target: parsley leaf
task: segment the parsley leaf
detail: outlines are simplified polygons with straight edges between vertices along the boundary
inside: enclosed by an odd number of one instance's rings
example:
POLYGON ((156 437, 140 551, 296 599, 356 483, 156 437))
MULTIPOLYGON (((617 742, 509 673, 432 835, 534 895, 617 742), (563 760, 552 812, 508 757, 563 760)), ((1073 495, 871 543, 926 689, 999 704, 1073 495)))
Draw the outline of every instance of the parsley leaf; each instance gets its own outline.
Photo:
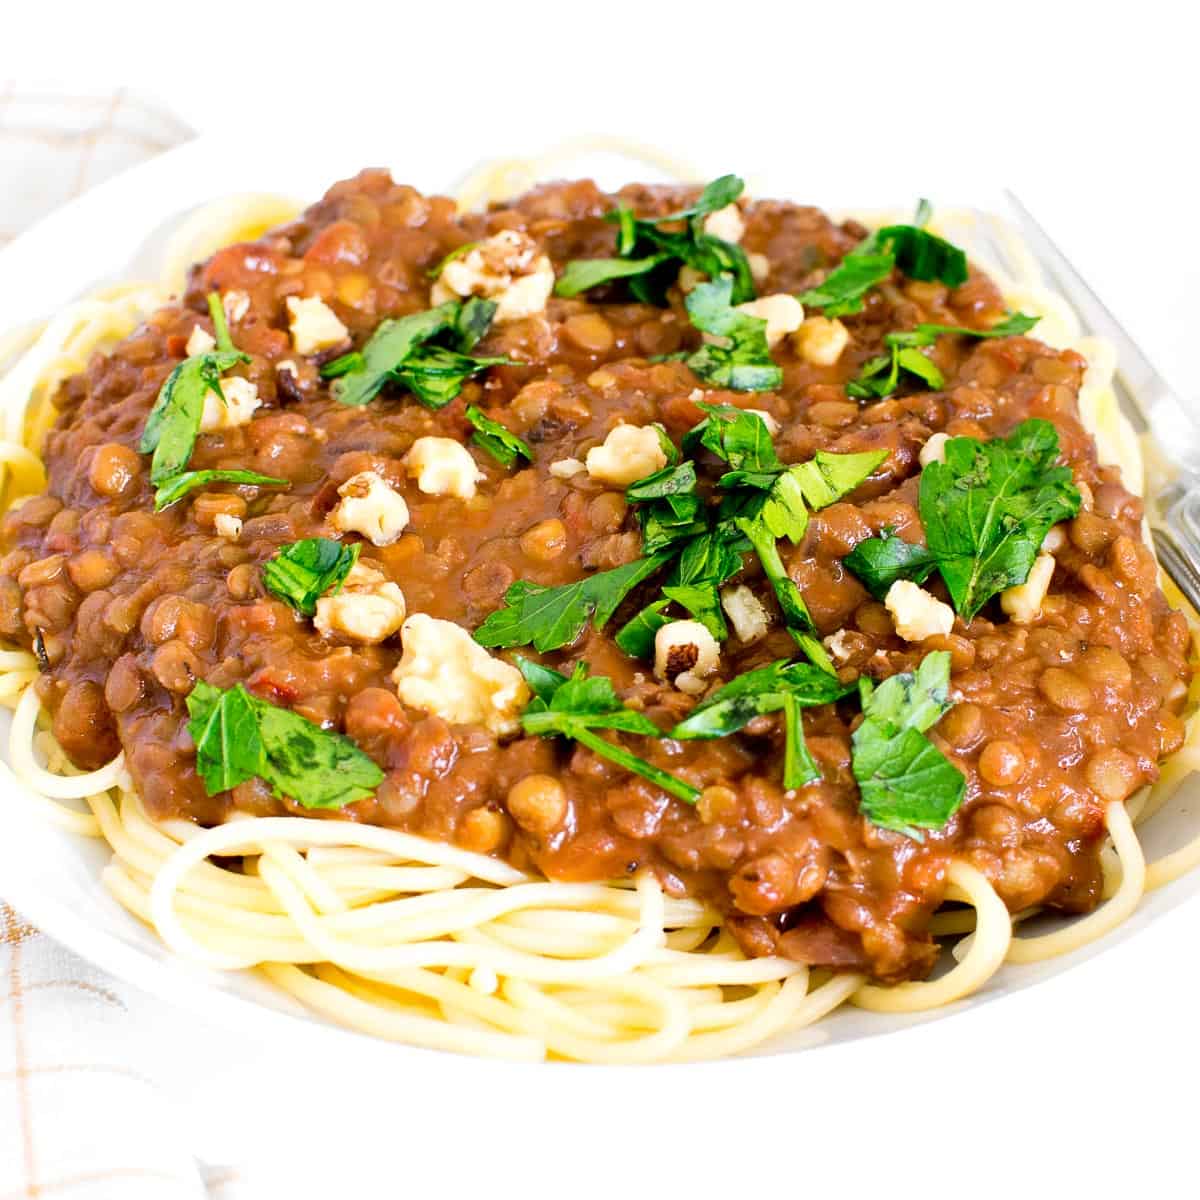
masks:
POLYGON ((860 542, 843 562, 880 599, 898 578, 922 583, 936 566, 948 588, 956 611, 969 622, 996 593, 1025 582, 1049 527, 1077 515, 1081 499, 1069 467, 1055 465, 1059 454, 1058 435, 1052 423, 1034 418, 1019 424, 1008 437, 982 442, 969 438, 952 438, 945 443, 946 463, 931 462, 921 473, 919 506, 928 548, 909 544, 885 530, 882 536, 860 542))
POLYGON ((859 681, 864 719, 852 736, 852 769, 860 788, 860 808, 873 824, 922 840, 921 829, 942 827, 961 804, 965 791, 965 777, 924 734, 951 706, 948 699, 950 653, 941 651, 927 654, 915 673, 894 675, 876 687, 864 676, 859 681))
POLYGON ((206 394, 211 390, 225 403, 220 381, 221 375, 236 365, 250 362, 250 356, 236 349, 231 340, 220 295, 212 292, 207 297, 217 345, 214 350, 190 356, 174 368, 162 386, 145 424, 138 446, 140 453, 152 453, 151 481, 158 485, 184 469, 191 456, 200 428, 206 394))
POLYGON ((695 493, 697 478, 694 463, 689 460, 676 463, 635 481, 626 488, 626 497, 631 502, 638 503, 686 494, 695 493))
POLYGON ((258 774, 262 767, 264 753, 253 698, 241 684, 224 692, 201 680, 196 683, 186 702, 191 719, 187 728, 196 746, 196 767, 210 796, 228 790, 258 774))
POLYGON ((787 473, 793 476, 808 506, 814 510, 823 509, 848 495, 864 482, 888 458, 888 450, 883 450, 844 454, 817 450, 813 459, 789 468, 787 473))
POLYGON ((701 445, 733 468, 718 481, 724 489, 744 485, 769 489, 776 476, 786 468, 775 453, 769 429, 760 414, 731 405, 712 405, 701 402, 698 406, 707 416, 683 437, 684 452, 694 453, 701 445))
POLYGON ((640 758, 621 745, 600 737, 594 730, 607 729, 656 738, 662 736, 657 727, 641 713, 625 707, 617 695, 609 678, 602 676, 588 677, 586 663, 577 663, 571 678, 518 656, 517 663, 535 695, 520 718, 524 733, 541 736, 564 736, 584 745, 597 754, 652 782, 670 795, 693 805, 699 797, 700 790, 640 758))
POLYGON ((1039 321, 1041 317, 1016 312, 1007 314, 1003 320, 986 329, 974 329, 966 327, 927 323, 918 324, 913 330, 893 332, 885 335, 884 342, 889 345, 917 347, 932 345, 940 334, 949 334, 982 339, 993 339, 1012 336, 1020 336, 1030 331, 1039 321))
POLYGON ((651 657, 654 649, 655 637, 658 630, 672 620, 664 611, 672 601, 667 597, 649 604, 626 623, 615 636, 614 641, 623 652, 632 658, 642 659, 651 657))
MULTIPOLYGON (((705 551, 720 550, 727 573, 709 571, 716 583, 703 598, 692 592, 678 597, 681 602, 707 600, 701 611, 690 609, 716 633, 716 622, 726 637, 716 588, 740 568, 740 553, 751 547, 757 552, 794 638, 814 663, 831 673, 833 669, 799 591, 784 569, 775 540, 782 536, 798 543, 807 526, 809 508, 820 509, 849 494, 887 458, 886 450, 844 455, 819 451, 812 461, 787 467, 774 452, 768 427, 758 414, 727 405, 699 405, 707 416, 682 439, 685 452, 693 452, 702 445, 733 468, 718 481, 729 492, 721 507, 721 520, 705 551)), ((677 581, 695 584, 696 578, 677 581)))
POLYGON ((742 554, 750 547, 735 525, 726 521, 717 524, 685 545, 663 589, 664 595, 680 604, 709 630, 719 642, 728 638, 728 629, 720 600, 720 586, 742 569, 742 554))
POLYGON ((555 294, 561 297, 570 298, 590 289, 619 279, 644 275, 671 259, 671 254, 659 253, 640 258, 611 258, 576 260, 569 261, 556 283, 555 294))
POLYGON ((900 728, 911 726, 922 732, 934 725, 951 706, 948 700, 951 659, 948 651, 935 651, 926 655, 916 671, 892 676, 877 685, 867 677, 862 677, 858 685, 862 699, 864 716, 869 719, 876 719, 900 728))
POLYGON ((911 279, 921 281, 938 281, 955 288, 966 282, 969 274, 966 256, 960 248, 916 225, 895 225, 882 228, 873 236, 875 244, 893 253, 897 268, 911 279))
POLYGON ((836 677, 810 664, 779 661, 740 675, 696 708, 670 732, 669 736, 683 740, 717 738, 737 732, 758 715, 784 711, 787 734, 787 749, 785 753, 784 785, 788 788, 797 788, 822 777, 804 743, 800 712, 802 708, 832 703, 854 690, 854 685, 843 685, 836 677))
POLYGON ((945 443, 945 463, 931 462, 921 474, 919 505, 929 547, 959 614, 969 621, 995 593, 1025 582, 1049 527, 1078 514, 1081 499, 1069 467, 1054 465, 1059 455, 1058 433, 1050 422, 1032 418, 1018 425, 1008 437, 981 442, 971 438, 952 438, 945 443))
POLYGON ((921 227, 930 212, 928 202, 922 201, 917 210, 917 224, 885 226, 869 236, 843 258, 841 262, 820 285, 801 294, 798 298, 806 308, 821 308, 829 318, 862 310, 864 294, 888 278, 896 267, 912 279, 926 281, 938 280, 954 288, 966 282, 968 275, 967 260, 962 250, 921 227))
POLYGON ((155 512, 160 512, 176 503, 193 490, 214 483, 230 483, 263 487, 290 487, 290 481, 242 469, 203 469, 174 474, 158 487, 155 494, 155 512))
POLYGON ((798 298, 805 307, 823 309, 827 317, 834 317, 860 311, 862 307, 862 297, 871 289, 888 278, 896 264, 891 254, 863 250, 864 242, 856 249, 846 254, 840 263, 821 284, 800 294, 798 298))
POLYGON ((318 537, 298 541, 283 547, 262 565, 263 582, 267 589, 304 615, 311 616, 315 614, 317 599, 326 594, 336 594, 358 559, 361 548, 361 543, 343 543, 329 538, 318 537))
POLYGON ((479 241, 470 241, 460 245, 448 253, 426 272, 428 279, 435 280, 440 277, 447 264, 469 253, 479 245, 479 241))
POLYGON ((678 544, 706 532, 709 528, 704 502, 692 492, 666 496, 661 500, 644 505, 636 512, 643 532, 643 554, 653 554, 671 547, 678 549, 678 544))
POLYGON ((924 582, 937 566, 936 557, 924 546, 908 542, 896 535, 890 527, 884 529, 881 536, 863 540, 843 560, 844 564, 878 600, 884 600, 893 583, 899 580, 907 580, 919 584, 924 582))
POLYGON ((788 630, 811 662, 832 675, 836 673, 820 640, 808 609, 797 586, 787 573, 780 556, 776 537, 761 519, 736 518, 736 527, 747 537, 760 560, 766 577, 771 584, 788 630))
POLYGON ((639 584, 662 568, 671 557, 669 553, 658 553, 562 586, 550 587, 521 580, 514 582, 506 592, 503 606, 490 614, 475 632, 474 638, 480 645, 490 648, 504 648, 531 644, 539 651, 558 649, 575 641, 591 618, 598 629, 605 625, 628 594, 639 584))
POLYGON ((497 302, 477 296, 472 296, 461 302, 453 323, 455 349, 465 353, 470 351, 489 332, 498 306, 497 302))
POLYGON ((476 431, 472 436, 472 441, 490 454, 505 467, 513 468, 521 458, 533 462, 533 453, 527 443, 500 423, 488 417, 475 405, 467 405, 465 415, 476 431))
POLYGON ((675 460, 672 464, 629 485, 625 491, 628 501, 641 505, 636 513, 642 529, 644 554, 652 554, 706 531, 708 526, 704 503, 696 493, 697 479, 694 462, 679 462, 679 453, 666 438, 664 448, 670 447, 669 459, 675 460))
POLYGON ((337 808, 372 795, 385 776, 382 770, 348 738, 321 728, 292 711, 277 707, 250 694, 241 683, 224 691, 200 680, 186 700, 190 718, 187 728, 196 746, 196 767, 210 796, 255 777, 263 778, 277 797, 287 796, 307 808, 337 808))
POLYGON ((722 340, 704 345, 684 361, 700 377, 721 387, 739 391, 757 391, 775 389, 782 383, 783 371, 772 359, 766 336, 767 321, 734 309, 734 281, 726 276, 713 282, 699 285, 687 296, 686 306, 691 322, 696 328, 722 340))
POLYGON ((863 367, 858 377, 847 385, 847 394, 857 398, 882 398, 896 390, 901 370, 914 375, 936 390, 944 386, 945 381, 939 369, 925 356, 921 354, 919 348, 933 345, 942 333, 985 339, 1022 335, 1034 327, 1040 318, 1019 313, 1009 313, 1005 319, 989 329, 978 330, 965 327, 923 323, 910 330, 887 333, 883 340, 890 353, 870 359, 863 367))
POLYGON ((381 322, 361 350, 340 357, 322 368, 323 378, 335 378, 333 393, 338 402, 356 407, 371 401, 389 380, 406 389, 429 408, 441 408, 456 397, 467 379, 487 367, 510 362, 505 358, 477 358, 466 354, 488 330, 496 309, 496 303, 473 297, 464 303, 451 300, 426 311, 381 322), (439 338, 451 345, 434 344, 439 338))
POLYGON ((667 289, 674 283, 681 265, 686 265, 711 279, 728 276, 737 303, 755 298, 756 293, 748 259, 741 247, 705 232, 702 224, 707 215, 734 202, 744 189, 743 180, 727 174, 706 185, 694 206, 654 219, 637 218, 623 205, 605 217, 618 226, 617 258, 569 261, 555 286, 556 295, 570 298, 593 287, 627 278, 633 298, 648 304, 664 306, 667 289), (684 230, 671 230, 663 227, 685 223, 684 230))
POLYGON ((337 377, 332 390, 336 399, 345 405, 356 406, 368 403, 420 345, 452 327, 459 305, 454 301, 449 301, 434 308, 400 318, 383 320, 360 351, 334 360, 320 371, 324 377, 337 377), (346 360, 351 360, 350 370, 343 370, 346 360))
MULTIPOLYGON (((942 388, 945 383, 942 373, 930 359, 914 346, 905 346, 889 343, 889 354, 874 357, 864 364, 857 378, 846 385, 847 394, 858 399, 883 398, 893 393, 899 385, 901 370, 917 377, 934 390, 942 388)), ((886 343, 892 335, 886 335, 886 343)))

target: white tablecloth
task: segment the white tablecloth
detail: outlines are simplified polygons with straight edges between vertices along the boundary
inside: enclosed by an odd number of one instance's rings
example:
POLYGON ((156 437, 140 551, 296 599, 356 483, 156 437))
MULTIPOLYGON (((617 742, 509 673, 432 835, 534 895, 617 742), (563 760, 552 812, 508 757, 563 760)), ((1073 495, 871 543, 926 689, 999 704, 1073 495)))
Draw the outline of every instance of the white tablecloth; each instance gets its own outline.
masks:
MULTIPOLYGON (((194 1042, 194 1060, 188 1064, 186 1026, 175 1011, 102 974, 36 930, 0 902, 0 1198, 68 1195, 93 1200, 190 1200, 272 1194, 247 1187, 245 1173, 227 1165, 203 1162, 194 1123, 173 1099, 167 1080, 211 1078, 213 1066, 205 1041, 194 1042)), ((0 243, 89 186, 191 136, 189 128, 154 101, 129 91, 64 94, 34 91, 0 84, 0 243)))

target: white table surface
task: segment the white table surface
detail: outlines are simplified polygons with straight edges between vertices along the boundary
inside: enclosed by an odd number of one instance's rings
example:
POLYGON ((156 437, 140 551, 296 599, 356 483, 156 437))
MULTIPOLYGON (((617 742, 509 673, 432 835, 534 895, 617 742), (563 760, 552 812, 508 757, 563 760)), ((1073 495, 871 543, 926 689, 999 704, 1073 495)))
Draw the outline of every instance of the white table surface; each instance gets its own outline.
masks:
MULTIPOLYGON (((155 89, 198 129, 270 129, 273 122, 311 127, 314 155, 356 111, 394 144, 490 125, 498 154, 584 130, 628 133, 759 179, 782 160, 810 165, 815 189, 889 198, 915 189, 947 201, 1001 184, 1014 187, 1185 399, 1200 403, 1194 364, 1200 304, 1194 36, 1181 6, 1143 2, 1106 17, 1098 4, 917 5, 633 4, 617 0, 599 5, 438 5, 420 16, 402 5, 132 5, 119 35, 115 7, 51 4, 7 14, 0 72, 60 79, 68 72, 155 89)), ((930 1196, 1195 1195, 1195 1080, 1200 1064, 1195 997, 1200 906, 1192 903, 1162 919, 1113 967, 1101 959, 971 1017, 796 1060, 787 1087, 769 1090, 728 1071, 695 1075, 695 1087, 662 1089, 648 1071, 637 1086, 600 1070, 568 1084, 554 1071, 514 1078, 497 1071, 469 1090, 455 1067, 410 1081, 358 1073, 347 1083, 335 1062, 300 1061, 156 1008, 151 1024, 191 1043, 207 1038, 228 1072, 179 1081, 175 1099, 216 1156, 229 1159, 231 1139, 255 1147, 255 1104, 278 1104, 290 1078, 329 1072, 328 1105, 296 1114, 294 1140, 277 1150, 305 1179, 283 1195, 388 1196, 433 1182, 444 1195, 639 1195, 670 1186, 677 1196, 799 1196, 824 1185, 843 1195, 930 1196), (388 1163, 369 1185, 329 1187, 347 1164, 372 1156, 388 1163)))

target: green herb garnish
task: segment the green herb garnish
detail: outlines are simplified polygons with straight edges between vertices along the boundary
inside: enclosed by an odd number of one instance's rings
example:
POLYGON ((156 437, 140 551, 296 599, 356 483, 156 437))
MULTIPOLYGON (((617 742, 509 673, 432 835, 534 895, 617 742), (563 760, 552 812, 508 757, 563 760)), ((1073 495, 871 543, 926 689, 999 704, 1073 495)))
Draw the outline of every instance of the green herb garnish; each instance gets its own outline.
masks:
POLYGON ((323 377, 335 379, 333 394, 341 403, 353 406, 364 405, 374 398, 386 383, 392 382, 411 392, 422 404, 437 410, 456 398, 467 378, 490 366, 507 364, 510 359, 473 357, 467 353, 488 331, 496 309, 495 303, 474 296, 464 303, 449 301, 430 310, 382 322, 361 349, 334 360, 321 369, 323 377))
POLYGON ((655 784, 670 795, 691 804, 696 802, 700 794, 698 789, 639 757, 621 745, 602 738, 595 730, 605 729, 658 738, 661 732, 644 714, 625 707, 617 695, 609 678, 602 676, 588 677, 586 663, 577 663, 571 677, 518 656, 517 663, 535 696, 520 718, 524 732, 531 735, 567 737, 655 784))
POLYGON ((932 345, 940 335, 947 334, 980 339, 993 339, 1012 336, 1021 336, 1033 329, 1041 318, 1017 312, 1007 314, 1003 320, 986 329, 977 329, 961 326, 952 326, 933 323, 920 323, 913 330, 893 332, 885 335, 884 342, 889 345, 919 347, 932 345))
POLYGON ((590 618, 599 629, 608 622, 626 596, 640 583, 661 569, 670 559, 670 554, 660 553, 554 588, 519 579, 508 588, 501 608, 491 613, 475 632, 474 637, 479 644, 492 649, 531 645, 541 652, 557 649, 575 642, 590 618))
MULTIPOLYGON (((761 416, 730 406, 702 406, 707 417, 682 440, 685 454, 708 448, 732 468, 719 481, 727 494, 719 506, 708 505, 698 494, 694 461, 678 461, 628 486, 626 497, 637 506, 646 558, 554 589, 521 580, 512 584, 502 608, 490 614, 474 635, 484 647, 507 647, 530 644, 545 652, 575 641, 594 612, 596 627, 602 627, 634 588, 670 563, 660 595, 624 625, 617 635, 619 647, 638 658, 649 654, 656 631, 668 622, 666 601, 682 606, 720 641, 729 636, 720 598, 720 587, 742 569, 742 555, 753 548, 759 555, 793 636, 809 657, 826 671, 834 671, 798 589, 784 569, 775 540, 782 535, 798 541, 808 520, 805 504, 819 509, 855 489, 886 457, 886 451, 847 455, 820 452, 812 462, 788 466, 778 459, 761 416)), ((669 458, 679 458, 672 443, 669 458)))
POLYGON ((670 737, 686 740, 716 738, 736 733, 757 716, 783 711, 787 735, 787 751, 785 755, 784 786, 789 789, 801 787, 820 778, 821 774, 805 745, 800 714, 802 708, 832 703, 854 690, 855 685, 842 685, 834 675, 807 663, 791 663, 782 660, 740 675, 700 705, 670 731, 670 737))
POLYGON ((784 568, 776 542, 780 536, 798 543, 808 524, 808 508, 821 509, 854 490, 886 459, 887 451, 842 455, 820 451, 811 462, 789 466, 777 458, 765 422, 756 414, 730 406, 699 405, 706 413, 706 419, 686 434, 683 443, 686 452, 703 445, 733 468, 718 481, 727 494, 719 511, 718 529, 725 562, 738 564, 727 575, 714 574, 718 584, 740 569, 740 550, 752 548, 757 553, 793 637, 813 662, 830 673, 834 669, 818 637, 803 598, 784 568))
POLYGON ((911 330, 887 333, 883 340, 890 353, 872 358, 863 367, 857 379, 847 384, 847 394, 859 398, 883 398, 896 390, 901 370, 917 377, 934 389, 943 387, 945 381, 939 369, 919 349, 935 344, 938 335, 947 334, 986 339, 1023 335, 1035 326, 1040 318, 1017 312, 1009 314, 1004 320, 988 329, 978 330, 965 327, 923 323, 911 330))
POLYGON ((196 768, 211 796, 257 776, 265 781, 277 797, 288 797, 306 808, 339 808, 372 795, 385 776, 382 770, 348 738, 323 729, 295 713, 252 696, 241 683, 225 691, 199 680, 186 701, 191 718, 187 728, 196 746, 196 768))
POLYGON ((969 621, 994 594, 1026 581, 1049 527, 1078 514, 1081 498, 1069 467, 1055 465, 1059 455, 1058 433, 1050 422, 1031 418, 1018 425, 1008 437, 981 442, 971 438, 952 438, 945 443, 945 463, 932 462, 922 471, 919 504, 928 544, 958 612, 969 621))
POLYGON ((459 246, 449 252, 431 268, 426 273, 428 278, 434 280, 440 277, 446 265, 452 261, 464 256, 481 243, 477 241, 470 241, 459 246))
POLYGON ((890 527, 884 529, 880 536, 861 541, 843 560, 844 564, 879 601, 885 599, 890 587, 900 579, 922 584, 936 568, 936 558, 926 547, 903 540, 890 527))
POLYGON ((701 402, 698 406, 707 416, 684 435, 682 444, 685 453, 694 453, 701 447, 710 451, 732 469, 719 480, 721 487, 733 487, 746 484, 767 489, 785 468, 774 451, 771 435, 766 423, 759 414, 730 405, 712 405, 701 402))
POLYGON ((625 624, 614 637, 615 644, 626 654, 632 658, 642 659, 652 657, 657 631, 672 620, 664 611, 671 603, 670 598, 664 598, 648 605, 625 624))
POLYGON ((165 480, 157 489, 155 495, 155 511, 160 512, 174 504, 195 489, 214 483, 229 483, 262 487, 290 487, 290 481, 248 470, 236 469, 204 469, 178 473, 165 480))
POLYGON ((1046 420, 1030 419, 1019 424, 1008 437, 983 442, 970 438, 950 438, 945 444, 945 463, 931 462, 921 473, 919 508, 929 548, 923 553, 896 545, 879 545, 896 539, 875 538, 859 544, 845 562, 873 591, 901 577, 919 582, 930 574, 930 562, 935 563, 949 591, 956 611, 969 622, 996 593, 1025 582, 1050 527, 1079 513, 1080 495, 1068 466, 1055 466, 1059 453, 1058 431, 1046 420))
POLYGON ((687 364, 698 376, 720 387, 740 391, 757 391, 775 389, 782 383, 782 370, 772 359, 766 335, 766 320, 735 310, 734 282, 726 276, 713 282, 697 286, 687 297, 686 306, 692 324, 701 331, 722 339, 721 343, 707 343, 686 358, 687 364))
POLYGON ((704 232, 704 217, 734 202, 745 188, 742 179, 729 174, 707 184, 694 206, 654 219, 637 218, 623 205, 605 218, 618 225, 617 258, 569 261, 554 289, 558 296, 573 297, 593 287, 625 279, 634 298, 647 304, 665 305, 667 289, 675 282, 680 266, 687 265, 713 280, 728 276, 736 303, 754 299, 756 292, 747 257, 741 247, 704 232), (665 225, 685 223, 684 229, 676 231, 664 229, 665 225))
POLYGON ((786 625, 794 640, 812 662, 831 675, 837 674, 821 642, 809 611, 797 586, 787 573, 780 556, 776 538, 761 519, 739 518, 736 522, 737 528, 744 534, 759 558, 765 575, 771 584, 786 625))
POLYGON ((955 288, 966 282, 968 275, 967 259, 962 250, 922 228, 930 213, 929 203, 923 199, 918 206, 915 224, 886 226, 867 237, 852 250, 821 284, 801 294, 799 298, 806 308, 821 308, 829 318, 857 312, 863 308, 863 296, 897 269, 912 279, 924 281, 939 281, 955 288))
POLYGON ((534 454, 527 443, 500 423, 488 417, 475 405, 467 405, 465 412, 466 417, 475 429, 471 439, 505 467, 512 468, 522 457, 532 463, 534 454))
POLYGON ((361 543, 343 543, 332 539, 319 537, 298 541, 283 547, 262 565, 263 581, 268 590, 308 617, 315 614, 317 600, 324 595, 337 593, 358 559, 361 548, 361 543))
POLYGON ((210 292, 207 301, 214 328, 216 346, 213 350, 188 357, 174 368, 162 386, 152 409, 147 418, 138 446, 140 453, 153 453, 151 465, 151 482, 158 485, 182 471, 191 457, 200 428, 206 394, 211 390, 225 403, 220 381, 221 375, 236 365, 250 362, 250 356, 238 350, 232 343, 220 295, 210 292))
POLYGON ((864 719, 852 735, 852 769, 860 788, 860 810, 874 824, 922 840, 921 829, 940 829, 961 805, 965 790, 965 777, 924 734, 952 706, 948 698, 950 654, 942 650, 926 655, 915 673, 896 674, 875 687, 867 677, 860 677, 859 683, 864 719))
POLYGON ((940 369, 921 350, 914 347, 890 344, 888 354, 873 357, 865 363, 856 379, 846 384, 846 391, 849 396, 860 399, 883 398, 893 393, 899 385, 901 371, 918 378, 932 389, 937 390, 944 386, 945 381, 940 369))

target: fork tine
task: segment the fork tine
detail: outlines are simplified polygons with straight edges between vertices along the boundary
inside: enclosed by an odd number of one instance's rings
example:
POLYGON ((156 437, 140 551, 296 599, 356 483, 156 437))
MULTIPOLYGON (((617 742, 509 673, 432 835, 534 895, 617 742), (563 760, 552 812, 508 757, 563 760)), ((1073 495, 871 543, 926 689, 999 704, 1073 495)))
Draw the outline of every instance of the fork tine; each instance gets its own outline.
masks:
POLYGON ((1192 558, 1177 543, 1173 531, 1176 527, 1174 522, 1168 520, 1168 527, 1154 526, 1151 530, 1154 546, 1161 564, 1171 579, 1176 584, 1195 610, 1200 611, 1200 574, 1192 558))

